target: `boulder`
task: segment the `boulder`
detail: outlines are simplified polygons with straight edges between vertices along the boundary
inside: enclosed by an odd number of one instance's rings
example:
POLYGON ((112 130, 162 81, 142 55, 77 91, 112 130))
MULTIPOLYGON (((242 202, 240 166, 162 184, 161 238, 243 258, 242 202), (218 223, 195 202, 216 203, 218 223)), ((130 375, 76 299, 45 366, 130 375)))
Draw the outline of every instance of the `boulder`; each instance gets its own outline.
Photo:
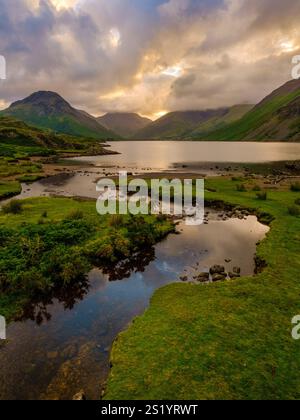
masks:
POLYGON ((196 276, 195 277, 195 278, 197 281, 202 283, 210 281, 209 280, 209 273, 203 272, 201 273, 200 273, 196 276))
POLYGON ((225 281, 226 279, 226 275, 224 274, 214 274, 212 277, 213 282, 225 281))
POLYGON ((225 267, 223 266, 218 265, 214 265, 214 266, 210 268, 210 273, 211 275, 218 274, 225 275, 225 267))

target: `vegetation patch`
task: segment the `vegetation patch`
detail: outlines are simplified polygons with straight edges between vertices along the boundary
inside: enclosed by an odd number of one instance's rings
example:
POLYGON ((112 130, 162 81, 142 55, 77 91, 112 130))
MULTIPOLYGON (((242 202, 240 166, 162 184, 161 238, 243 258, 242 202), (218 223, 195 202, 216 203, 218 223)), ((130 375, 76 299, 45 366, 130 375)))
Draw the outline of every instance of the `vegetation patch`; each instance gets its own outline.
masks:
POLYGON ((300 399, 300 344, 291 338, 291 319, 300 312, 299 258, 300 248, 300 218, 291 216, 287 209, 294 204, 298 194, 290 191, 270 191, 266 201, 258 201, 252 191, 242 193, 238 192, 232 182, 225 179, 207 180, 206 191, 214 189, 218 192, 206 192, 206 202, 222 202, 250 209, 271 223, 271 229, 266 240, 260 243, 257 249, 257 260, 267 262, 265 269, 256 276, 207 286, 176 283, 163 288, 155 293, 149 310, 141 317, 137 318, 130 328, 119 336, 114 345, 111 356, 112 368, 105 397, 109 400, 120 399, 189 399, 300 399))
POLYGON ((135 253, 151 247, 169 233, 174 231, 174 226, 171 221, 151 216, 137 217, 123 216, 116 222, 112 216, 101 216, 97 214, 94 201, 80 201, 64 198, 39 198, 20 201, 12 201, 4 207, 0 215, 0 313, 10 319, 18 312, 22 310, 24 303, 37 296, 49 293, 55 288, 66 287, 72 283, 78 281, 94 266, 102 267, 103 264, 115 263, 135 253))

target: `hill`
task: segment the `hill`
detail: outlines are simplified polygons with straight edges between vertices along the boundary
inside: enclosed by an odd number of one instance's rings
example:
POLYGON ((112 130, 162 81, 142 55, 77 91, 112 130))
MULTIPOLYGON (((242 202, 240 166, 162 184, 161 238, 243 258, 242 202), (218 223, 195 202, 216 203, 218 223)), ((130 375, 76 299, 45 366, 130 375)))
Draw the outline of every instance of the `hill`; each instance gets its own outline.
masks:
POLYGON ((138 132, 135 136, 136 139, 182 139, 187 134, 195 129, 200 124, 212 118, 225 116, 227 109, 219 109, 217 110, 195 111, 170 112, 138 132))
POLYGON ((0 116, 0 156, 5 157, 32 156, 36 155, 39 156, 55 154, 61 151, 80 153, 100 153, 103 149, 97 140, 89 138, 84 138, 62 134, 56 134, 50 131, 45 131, 28 125, 11 117, 6 117, 0 116))
POLYGON ((150 119, 141 117, 140 115, 133 113, 108 113, 101 117, 97 118, 97 120, 101 125, 110 130, 123 137, 129 138, 135 135, 138 131, 143 129, 147 126, 153 122, 150 119))
POLYGON ((300 141, 300 79, 290 81, 277 89, 265 98, 249 112, 239 120, 224 127, 216 130, 207 135, 203 135, 202 139, 213 140, 223 140, 232 141, 236 140, 253 141, 300 141))
POLYGON ((64 99, 55 92, 40 91, 35 93, 24 99, 11 104, 9 108, 1 112, 1 115, 10 116, 40 128, 53 130, 53 131, 67 134, 75 136, 81 136, 106 140, 107 139, 119 138, 116 134, 102 126, 94 117, 83 111, 78 110, 74 108, 64 99))

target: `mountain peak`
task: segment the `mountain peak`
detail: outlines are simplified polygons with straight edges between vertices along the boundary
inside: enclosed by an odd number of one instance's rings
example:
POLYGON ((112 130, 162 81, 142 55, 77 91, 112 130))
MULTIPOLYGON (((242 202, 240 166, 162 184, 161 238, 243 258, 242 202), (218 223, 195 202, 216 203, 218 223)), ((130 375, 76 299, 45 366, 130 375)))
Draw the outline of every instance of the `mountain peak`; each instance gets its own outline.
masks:
POLYGON ((23 99, 15 102, 11 104, 9 108, 12 109, 16 107, 24 105, 28 105, 36 107, 43 107, 45 112, 49 112, 51 109, 57 112, 61 112, 63 111, 72 109, 71 105, 56 92, 48 91, 38 91, 23 99))

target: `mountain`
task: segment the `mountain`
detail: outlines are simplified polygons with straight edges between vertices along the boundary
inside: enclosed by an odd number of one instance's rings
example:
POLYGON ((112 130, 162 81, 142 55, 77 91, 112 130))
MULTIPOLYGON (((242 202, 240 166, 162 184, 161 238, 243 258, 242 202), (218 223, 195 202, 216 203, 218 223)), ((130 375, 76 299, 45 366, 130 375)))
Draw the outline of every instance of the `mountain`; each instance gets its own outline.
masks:
POLYGON ((147 126, 153 122, 149 118, 144 118, 137 114, 133 113, 108 113, 101 117, 97 118, 97 121, 106 128, 116 133, 125 138, 129 138, 135 135, 138 131, 143 129, 147 126))
POLYGON ((227 111, 224 115, 220 116, 216 116, 211 118, 206 121, 201 123, 191 132, 187 134, 187 138, 196 139, 211 132, 221 128, 240 119, 248 112, 253 109, 254 105, 236 105, 227 109, 227 111))
POLYGON ((49 129, 54 131, 76 136, 81 136, 100 139, 118 138, 117 135, 104 127, 93 117, 86 112, 75 109, 65 100, 61 96, 53 92, 41 91, 35 93, 24 99, 13 103, 9 108, 1 112, 2 115, 15 117, 17 119, 40 128, 49 129))
POLYGON ((17 120, 11 117, 0 116, 0 157, 41 156, 45 156, 62 152, 71 152, 83 154, 102 154, 103 148, 96 139, 73 136, 62 134, 56 134, 52 131, 47 131, 34 127, 28 125, 22 121, 17 120))
POLYGON ((264 99, 250 111, 239 120, 224 127, 211 132, 207 135, 202 136, 202 139, 213 140, 225 140, 229 141, 233 140, 254 141, 300 141, 300 79, 290 81, 274 91, 264 99))
POLYGON ((184 138, 186 134, 193 131, 200 124, 212 118, 225 116, 227 109, 199 111, 181 111, 168 113, 145 128, 136 133, 135 138, 138 139, 160 139, 164 140, 171 139, 180 139, 184 138))

